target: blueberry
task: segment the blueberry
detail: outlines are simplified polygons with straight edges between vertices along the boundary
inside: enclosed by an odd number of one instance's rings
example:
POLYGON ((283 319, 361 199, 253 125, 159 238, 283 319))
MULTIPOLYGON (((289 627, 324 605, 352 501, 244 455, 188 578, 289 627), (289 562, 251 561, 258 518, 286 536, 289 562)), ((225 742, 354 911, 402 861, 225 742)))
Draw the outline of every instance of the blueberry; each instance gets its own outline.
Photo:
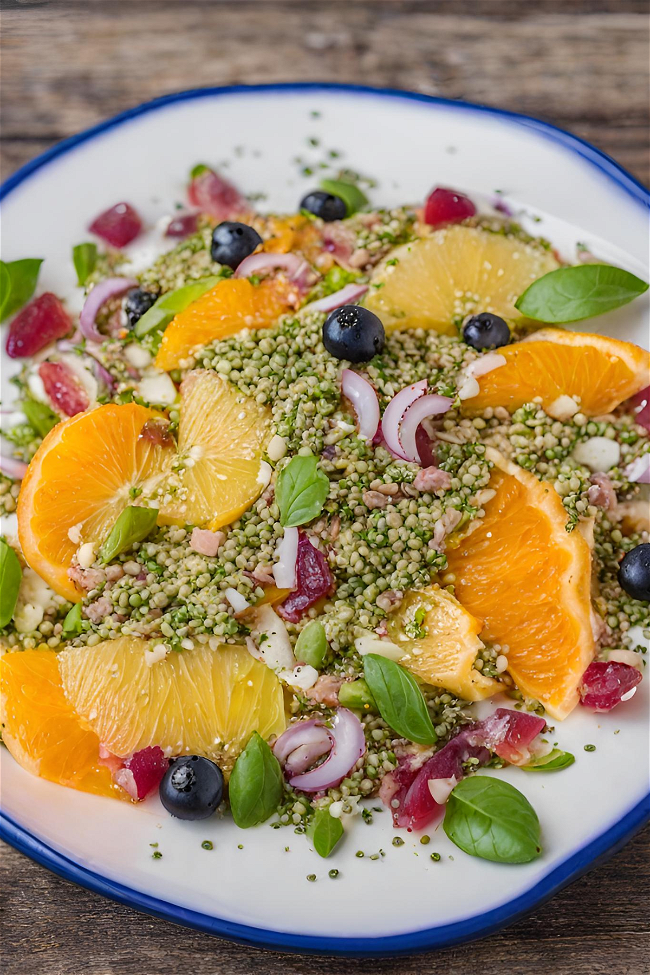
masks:
POLYGON ((635 599, 643 601, 650 601, 650 543, 643 543, 630 550, 624 557, 620 564, 618 575, 618 581, 626 593, 635 599))
POLYGON ((322 337, 325 348, 335 358, 356 363, 368 361, 383 351, 385 340, 385 332, 381 320, 373 313, 364 307, 356 305, 344 305, 330 313, 323 325, 322 337))
POLYGON ((308 211, 326 222, 330 222, 343 219, 347 216, 347 207, 345 201, 340 197, 333 194, 320 190, 316 190, 311 192, 304 197, 300 204, 300 209, 308 211))
POLYGON ((160 296, 156 293, 137 288, 129 291, 126 296, 124 303, 124 308, 126 315, 129 328, 133 328, 139 320, 153 305, 160 296))
POLYGON ((463 339, 470 346, 478 350, 498 348, 507 345, 510 341, 510 329, 504 319, 494 314, 486 312, 470 318, 463 327, 463 339))
POLYGON ((185 820, 198 820, 207 818, 213 814, 222 800, 224 783, 223 775, 219 767, 207 758, 196 756, 184 756, 173 761, 162 779, 159 792, 162 805, 174 817, 185 820))
POLYGON ((220 264, 228 266, 235 270, 244 259, 254 252, 257 247, 262 243, 262 238, 253 228, 243 223, 230 221, 224 221, 215 228, 212 236, 211 255, 213 260, 220 264))

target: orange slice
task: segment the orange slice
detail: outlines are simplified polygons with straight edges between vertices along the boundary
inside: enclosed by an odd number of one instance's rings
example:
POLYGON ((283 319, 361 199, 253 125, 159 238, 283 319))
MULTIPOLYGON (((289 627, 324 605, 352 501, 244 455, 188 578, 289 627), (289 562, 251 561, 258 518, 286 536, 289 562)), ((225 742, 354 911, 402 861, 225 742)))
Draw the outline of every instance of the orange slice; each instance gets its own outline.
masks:
POLYGON ((0 712, 3 740, 14 759, 29 772, 62 785, 99 795, 126 798, 126 794, 112 783, 109 769, 99 764, 99 738, 96 733, 82 726, 72 706, 67 700, 63 691, 56 653, 48 648, 6 653, 0 660, 0 712))
POLYGON ((171 652, 164 659, 151 663, 145 659, 148 644, 140 638, 124 637, 89 647, 65 650, 58 654, 59 664, 66 695, 82 718, 112 753, 123 757, 149 745, 158 745, 171 755, 193 753, 209 757, 228 770, 254 730, 264 738, 281 734, 286 726, 282 684, 275 674, 240 645, 224 645, 215 651, 201 645, 181 653, 171 652))
POLYGON ((263 454, 271 435, 271 415, 269 410, 242 394, 213 371, 195 370, 188 375, 181 387, 181 401, 176 470, 167 476, 165 483, 169 497, 161 507, 159 519, 162 524, 181 524, 208 525, 213 530, 234 521, 254 503, 268 481, 269 465, 262 462, 263 454))
POLYGON ((279 317, 295 305, 296 292, 283 277, 263 280, 259 285, 254 285, 247 279, 226 279, 221 281, 175 317, 166 328, 155 362, 159 369, 168 371, 179 367, 181 363, 199 349, 217 340, 236 334, 244 329, 254 329, 272 326, 279 317))
POLYGON ((22 485, 17 508, 19 539, 26 561, 56 592, 72 601, 80 601, 81 595, 67 574, 75 552, 83 542, 93 542, 97 547, 103 542, 122 510, 129 504, 137 504, 153 492, 173 454, 173 448, 156 444, 141 434, 146 423, 160 414, 131 402, 123 405, 109 404, 59 423, 45 438, 30 464, 22 485))
POLYGON ((263 233, 266 238, 261 251, 272 253, 300 252, 312 263, 319 263, 323 256, 322 235, 320 231, 313 221, 300 214, 288 216, 279 216, 271 215, 266 218, 263 233))
POLYGON ((562 721, 578 703, 578 683, 596 651, 592 633, 590 593, 591 565, 589 545, 580 531, 565 532, 567 516, 560 498, 550 483, 542 482, 489 447, 485 455, 496 466, 489 485, 497 495, 485 505, 485 515, 455 549, 448 550, 449 572, 455 575, 455 595, 466 609, 484 622, 482 639, 508 646, 508 671, 523 694, 541 702, 552 717, 562 721))
POLYGON ((583 415, 594 416, 606 414, 650 383, 650 354, 636 345, 600 335, 550 328, 536 332, 523 341, 496 350, 507 362, 477 378, 479 393, 463 401, 463 411, 472 414, 480 413, 487 407, 504 406, 511 412, 538 397, 548 414, 560 416, 566 397, 573 397, 583 415))
POLYGON ((469 613, 450 592, 435 585, 424 590, 407 592, 398 610, 389 616, 388 631, 394 643, 406 653, 398 663, 427 683, 448 690, 467 701, 478 701, 493 695, 503 689, 503 685, 472 667, 478 653, 484 645, 478 635, 483 625, 469 613))

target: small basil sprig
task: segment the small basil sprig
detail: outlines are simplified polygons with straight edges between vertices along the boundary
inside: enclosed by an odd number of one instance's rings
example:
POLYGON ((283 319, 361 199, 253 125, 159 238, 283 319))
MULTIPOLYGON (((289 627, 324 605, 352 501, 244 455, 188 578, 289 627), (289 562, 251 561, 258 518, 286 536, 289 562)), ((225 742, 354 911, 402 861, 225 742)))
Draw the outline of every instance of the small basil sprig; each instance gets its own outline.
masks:
POLYGON ((523 794, 504 780, 480 775, 476 775, 461 780, 452 791, 447 802, 443 828, 454 844, 468 854, 492 861, 508 863, 526 863, 538 857, 542 852, 539 820, 533 808, 523 794))
POLYGON ((96 243, 84 242, 73 247, 72 252, 72 257, 74 266, 77 276, 77 283, 81 288, 85 285, 88 279, 95 269, 97 263, 98 249, 96 243))
POLYGON ((312 620, 300 633, 296 643, 294 653, 297 661, 313 667, 318 670, 322 667, 328 650, 328 644, 324 628, 318 620, 312 620))
POLYGON ((320 183, 320 188, 326 192, 334 195, 343 200, 346 206, 346 216, 348 217, 367 206, 369 201, 365 195, 356 184, 345 180, 322 179, 320 183))
POLYGON ((340 820, 330 815, 329 808, 320 808, 316 812, 308 831, 308 835, 314 846, 315 851, 323 858, 327 858, 331 853, 344 835, 344 829, 340 820))
POLYGON ((311 455, 293 457, 278 475, 275 494, 280 510, 280 522, 283 527, 293 527, 305 524, 319 515, 329 492, 329 479, 317 466, 317 458, 311 455))
POLYGON ((19 560, 14 550, 4 539, 0 539, 0 628, 5 627, 12 619, 15 609, 22 577, 22 572, 19 560))
POLYGON ((525 771, 550 772, 563 769, 572 765, 575 761, 574 755, 559 749, 553 749, 549 754, 545 755, 522 767, 525 771))
POLYGON ((35 290, 40 269, 43 259, 23 259, 18 261, 8 262, 0 261, 0 323, 8 317, 28 302, 35 290))
POLYGON ((82 609, 81 603, 76 603, 67 614, 63 622, 62 629, 62 635, 66 638, 73 638, 81 633, 82 609))
POLYGON ((437 742, 437 737, 422 692, 415 678, 406 670, 394 661, 376 654, 364 655, 364 671, 365 679, 382 717, 400 736, 418 744, 428 745, 437 742))
POLYGON ((107 538, 99 550, 99 558, 105 563, 110 561, 136 543, 147 537, 157 523, 158 509, 138 506, 128 506, 120 514, 107 538))
POLYGON ((149 310, 144 313, 136 324, 134 331, 136 337, 141 338, 155 329, 165 327, 178 314, 212 288, 221 280, 222 276, 211 276, 167 293, 159 298, 149 310))
POLYGON ((34 431, 41 437, 45 437, 53 427, 57 425, 60 419, 49 407, 44 404, 32 399, 27 399, 21 403, 21 409, 34 431))
POLYGON ((617 267, 604 264, 584 264, 552 271, 533 282, 517 300, 515 306, 525 317, 546 323, 567 323, 600 315, 624 305, 647 290, 649 285, 629 272, 617 267))
POLYGON ((245 748, 236 761, 229 781, 229 799, 234 822, 241 828, 249 828, 267 820, 276 810, 282 799, 283 793, 283 778, 280 766, 269 745, 254 731, 245 748))

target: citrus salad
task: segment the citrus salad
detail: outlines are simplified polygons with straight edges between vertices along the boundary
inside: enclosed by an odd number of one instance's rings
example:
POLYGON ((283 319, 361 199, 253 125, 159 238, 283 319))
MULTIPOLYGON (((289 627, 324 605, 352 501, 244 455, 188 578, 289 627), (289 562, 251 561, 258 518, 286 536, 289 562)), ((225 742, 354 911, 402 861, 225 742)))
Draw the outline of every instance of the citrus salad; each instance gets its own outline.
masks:
POLYGON ((423 204, 373 209, 357 179, 347 171, 304 196, 293 215, 263 213, 210 166, 192 169, 185 205, 151 229, 131 203, 120 202, 88 222, 88 239, 74 246, 65 298, 38 290, 39 258, 0 263, 7 356, 19 361, 16 403, 6 404, 0 493, 5 533, 0 541, 0 688, 3 743, 23 769, 64 786, 135 803, 157 793, 168 814, 187 821, 228 814, 242 830, 265 822, 306 834, 317 853, 326 858, 340 842, 354 817, 387 808, 397 829, 422 830, 442 824, 451 841, 471 855, 518 864, 542 852, 540 823, 524 794, 500 777, 497 769, 514 764, 533 774, 561 771, 575 760, 561 745, 561 725, 578 708, 623 714, 644 672, 644 648, 650 635, 649 444, 649 353, 619 338, 592 334, 585 320, 632 300, 648 288, 639 278, 583 252, 575 261, 522 230, 505 209, 482 208, 453 188, 436 187, 423 204))

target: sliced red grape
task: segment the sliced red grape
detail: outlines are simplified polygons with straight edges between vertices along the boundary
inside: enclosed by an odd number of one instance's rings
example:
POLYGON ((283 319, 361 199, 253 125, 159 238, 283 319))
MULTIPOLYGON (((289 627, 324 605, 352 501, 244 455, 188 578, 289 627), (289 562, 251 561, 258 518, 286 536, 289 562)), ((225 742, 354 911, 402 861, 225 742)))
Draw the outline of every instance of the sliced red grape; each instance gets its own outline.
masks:
POLYGON ((44 293, 26 305, 11 323, 6 344, 7 354, 12 358, 33 356, 54 341, 66 336, 72 330, 72 323, 59 299, 53 293, 44 293))
POLYGON ((55 408, 66 416, 70 417, 86 410, 89 405, 89 399, 86 392, 71 369, 65 363, 45 361, 39 367, 38 373, 42 381, 46 394, 55 408))
POLYGON ((108 209, 95 218, 89 227, 90 231, 103 239, 112 246, 116 248, 121 248, 129 244, 138 236, 142 229, 142 221, 136 210, 129 203, 121 202, 108 209))
POLYGON ((642 675, 636 667, 617 661, 594 661, 589 666, 583 676, 580 687, 581 704, 598 712, 607 712, 626 699, 628 695, 632 696, 636 687, 642 680, 642 675))
POLYGON ((475 215, 477 211, 472 201, 466 196, 452 189, 437 186, 431 193, 426 201, 424 213, 424 222, 430 226, 437 227, 461 222, 475 215))

